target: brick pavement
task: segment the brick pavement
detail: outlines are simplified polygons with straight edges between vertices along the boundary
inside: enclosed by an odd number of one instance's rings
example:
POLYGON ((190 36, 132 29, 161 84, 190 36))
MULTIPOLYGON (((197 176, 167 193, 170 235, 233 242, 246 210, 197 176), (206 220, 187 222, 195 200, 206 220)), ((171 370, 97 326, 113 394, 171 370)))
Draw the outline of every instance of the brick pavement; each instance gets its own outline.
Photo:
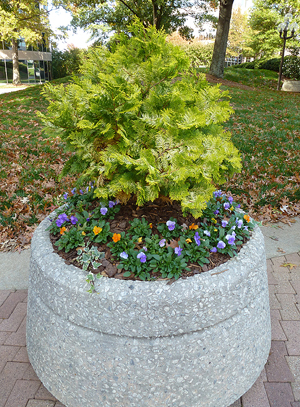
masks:
MULTIPOLYGON (((267 260, 268 268, 272 330, 272 345, 269 358, 260 376, 250 390, 230 407, 300 407, 300 255, 296 253, 267 260), (290 267, 282 267, 289 262, 290 267)), ((48 392, 37 377, 30 364, 27 356, 25 339, 27 290, 6 290, 0 292, 0 407, 64 407, 59 401, 48 392)))

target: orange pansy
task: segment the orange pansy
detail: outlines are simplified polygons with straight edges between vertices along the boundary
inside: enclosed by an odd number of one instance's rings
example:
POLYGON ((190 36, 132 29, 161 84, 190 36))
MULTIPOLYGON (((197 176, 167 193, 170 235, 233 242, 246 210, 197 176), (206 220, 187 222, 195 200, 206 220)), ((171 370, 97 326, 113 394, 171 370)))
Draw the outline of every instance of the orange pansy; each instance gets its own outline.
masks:
POLYGON ((248 222, 250 222, 250 216, 248 215, 244 215, 244 219, 248 222))
POLYGON ((61 229, 60 227, 60 233, 62 236, 67 229, 65 228, 67 227, 62 227, 61 229))
POLYGON ((121 238, 121 234, 114 233, 112 238, 115 243, 118 242, 121 238))
POLYGON ((189 226, 190 231, 191 230, 194 229, 195 230, 199 228, 199 226, 194 224, 193 222, 192 225, 189 226))

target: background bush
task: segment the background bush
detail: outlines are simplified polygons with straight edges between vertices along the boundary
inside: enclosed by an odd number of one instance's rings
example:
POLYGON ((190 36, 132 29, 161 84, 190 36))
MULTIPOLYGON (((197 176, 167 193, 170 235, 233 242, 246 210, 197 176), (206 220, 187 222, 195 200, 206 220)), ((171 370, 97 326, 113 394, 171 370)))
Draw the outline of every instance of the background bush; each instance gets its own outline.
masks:
POLYGON ((214 43, 204 43, 198 39, 188 41, 181 37, 178 32, 174 32, 172 35, 167 37, 167 41, 182 48, 191 61, 191 65, 196 68, 202 66, 206 66, 210 64, 212 58, 214 43))
POLYGON ((288 57, 284 59, 284 62, 282 72, 283 76, 284 76, 289 79, 294 80, 300 80, 300 58, 296 56, 288 56, 288 57))
POLYGON ((63 77, 78 73, 82 63, 83 57, 86 53, 86 51, 78 48, 70 48, 64 51, 59 51, 55 49, 52 52, 52 61, 53 79, 63 78, 63 77))

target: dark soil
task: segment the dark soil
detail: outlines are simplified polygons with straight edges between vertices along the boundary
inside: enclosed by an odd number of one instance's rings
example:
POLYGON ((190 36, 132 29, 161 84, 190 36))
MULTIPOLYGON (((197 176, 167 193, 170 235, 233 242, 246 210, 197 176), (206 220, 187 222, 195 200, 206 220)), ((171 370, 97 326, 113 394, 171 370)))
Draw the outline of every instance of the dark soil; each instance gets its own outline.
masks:
MULTIPOLYGON (((152 203, 148 203, 141 207, 137 207, 134 203, 129 201, 126 205, 121 205, 121 209, 115 216, 114 220, 107 220, 110 224, 110 229, 112 233, 120 233, 128 230, 130 226, 129 221, 132 221, 136 217, 140 218, 144 217, 147 222, 152 223, 152 233, 159 234, 156 228, 157 224, 166 222, 172 217, 177 219, 177 223, 181 225, 185 224, 188 226, 194 223, 199 225, 199 219, 197 220, 191 215, 184 217, 181 210, 180 203, 157 200, 152 203)), ((118 260, 112 256, 110 249, 107 245, 100 244, 93 242, 92 245, 96 246, 100 252, 105 252, 105 258, 101 260, 101 265, 97 270, 93 270, 92 267, 88 270, 96 274, 100 272, 103 276, 114 278, 129 280, 140 280, 132 274, 130 277, 123 277, 125 270, 121 269, 117 269, 118 260)), ((181 277, 184 278, 210 270, 228 261, 231 256, 218 253, 210 253, 209 262, 202 267, 197 264, 188 263, 189 271, 184 270, 181 277)), ((53 249, 57 253, 64 259, 66 264, 72 264, 77 267, 83 268, 76 260, 78 250, 74 249, 67 253, 58 249, 54 244, 60 237, 60 235, 51 235, 50 238, 53 245, 53 249)), ((160 280, 160 273, 152 271, 150 274, 153 279, 160 280)), ((137 249, 141 249, 143 245, 136 244, 137 249)), ((236 249, 239 253, 241 246, 236 249)), ((205 218, 200 220, 205 222, 205 218)))

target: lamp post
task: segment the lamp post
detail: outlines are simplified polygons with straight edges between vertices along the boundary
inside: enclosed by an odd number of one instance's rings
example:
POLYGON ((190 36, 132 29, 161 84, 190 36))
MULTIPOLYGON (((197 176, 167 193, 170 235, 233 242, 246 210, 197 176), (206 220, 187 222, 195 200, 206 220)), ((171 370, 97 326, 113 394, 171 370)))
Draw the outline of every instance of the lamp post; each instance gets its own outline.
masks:
POLYGON ((279 24, 278 29, 280 36, 281 39, 283 39, 283 45, 282 54, 279 72, 279 77, 278 81, 277 90, 280 90, 280 86, 282 73, 282 69, 284 58, 286 40, 289 39, 293 38, 295 35, 295 31, 298 27, 297 23, 293 22, 294 23, 289 23, 293 16, 289 13, 285 15, 283 23, 279 24), (287 35, 289 30, 290 30, 291 34, 289 36, 287 35))

